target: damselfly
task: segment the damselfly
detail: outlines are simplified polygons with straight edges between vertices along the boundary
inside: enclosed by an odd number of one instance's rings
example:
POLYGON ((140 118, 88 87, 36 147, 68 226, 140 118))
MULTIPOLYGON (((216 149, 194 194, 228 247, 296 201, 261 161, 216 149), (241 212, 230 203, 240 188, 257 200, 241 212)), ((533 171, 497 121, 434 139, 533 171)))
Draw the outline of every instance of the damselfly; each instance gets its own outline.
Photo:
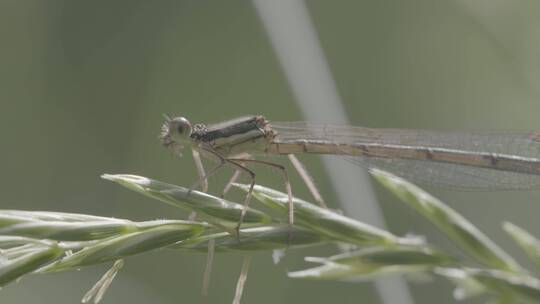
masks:
MULTIPOLYGON (((514 133, 480 132, 472 133, 418 130, 396 129, 378 129, 341 125, 328 125, 305 122, 270 122, 262 116, 247 116, 212 125, 198 124, 193 125, 184 117, 168 118, 162 129, 161 139, 163 144, 179 153, 183 145, 189 145, 192 149, 202 185, 206 188, 206 179, 227 163, 237 168, 235 179, 241 170, 250 174, 254 186, 255 173, 244 166, 248 163, 260 163, 280 169, 283 173, 290 202, 289 213, 289 220, 292 224, 292 195, 287 173, 283 166, 269 162, 255 159, 253 157, 269 155, 287 155, 316 199, 323 202, 311 179, 294 155, 304 153, 340 155, 350 162, 369 168, 379 168, 418 183, 453 188, 486 190, 495 189, 530 189, 540 186, 540 133, 514 133), (216 158, 220 164, 205 175, 199 155, 216 158)), ((245 206, 250 202, 251 190, 246 197, 245 206)))

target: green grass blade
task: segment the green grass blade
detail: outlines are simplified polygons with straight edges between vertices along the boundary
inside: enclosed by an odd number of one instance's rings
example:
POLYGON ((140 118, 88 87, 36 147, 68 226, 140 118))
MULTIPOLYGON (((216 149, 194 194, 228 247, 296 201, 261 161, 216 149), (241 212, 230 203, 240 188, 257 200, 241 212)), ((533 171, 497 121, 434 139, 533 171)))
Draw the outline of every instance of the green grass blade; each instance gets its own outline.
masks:
MULTIPOLYGON (((205 193, 194 190, 190 190, 186 188, 139 176, 133 175, 117 175, 103 174, 102 178, 115 182, 137 192, 174 206, 196 212, 211 223, 216 223, 228 227, 235 227, 239 220, 243 207, 241 204, 234 203, 205 193)), ((243 223, 249 226, 251 224, 265 224, 271 222, 271 218, 263 213, 249 207, 244 218, 243 223)))
POLYGON ((496 296, 501 300, 508 301, 508 303, 540 303, 540 280, 531 276, 504 271, 488 269, 469 269, 441 268, 434 271, 438 274, 444 276, 453 281, 459 286, 458 292, 456 293, 458 300, 460 300, 483 293, 489 293, 496 296))
POLYGON ((181 224, 175 223, 173 224, 165 224, 140 231, 105 239, 72 254, 42 269, 41 272, 47 272, 63 270, 120 259, 132 255, 164 247, 200 235, 204 230, 206 225, 193 223, 181 224))
POLYGON ((52 239, 62 241, 81 241, 101 239, 114 235, 131 232, 137 230, 134 224, 128 221, 106 222, 63 222, 41 221, 21 221, 16 224, 6 225, 0 229, 0 235, 7 235, 26 236, 35 238, 52 239))
POLYGON ((499 269, 517 272, 523 271, 516 261, 478 229, 470 222, 461 215, 437 199, 418 187, 402 179, 384 171, 376 170, 372 170, 371 173, 379 182, 414 209, 433 223, 452 240, 459 245, 462 249, 481 263, 499 269))
POLYGON ((44 265, 56 260, 64 251, 57 246, 51 245, 53 246, 36 246, 29 250, 24 250, 24 253, 19 255, 15 258, 11 259, 6 258, 3 254, 0 253, 0 288, 24 275, 32 272, 44 265))
POLYGON ((215 251, 246 251, 269 250, 288 248, 302 247, 312 245, 317 245, 326 241, 320 234, 298 227, 291 227, 287 225, 281 225, 279 226, 268 226, 240 229, 240 243, 236 236, 226 232, 223 232, 201 236, 184 241, 169 247, 173 249, 186 249, 203 251, 207 250, 209 240, 213 239, 215 242, 215 251))
MULTIPOLYGON (((322 208, 310 203, 297 198, 293 198, 295 220, 296 224, 318 232, 332 239, 359 245, 393 245, 403 243, 417 242, 419 240, 411 240, 398 237, 384 230, 352 219, 330 210, 322 208)), ((268 207, 281 213, 285 218, 288 213, 288 196, 284 193, 258 185, 255 185, 253 192, 253 196, 259 201, 268 207)), ((247 192, 249 186, 241 184, 235 184, 233 185, 247 192)))
POLYGON ((373 247, 351 252, 341 254, 327 258, 319 258, 307 257, 306 261, 321 263, 321 266, 299 271, 289 272, 288 276, 294 278, 321 279, 328 280, 356 281, 363 280, 371 280, 381 276, 412 273, 428 271, 436 267, 442 266, 454 261, 453 259, 438 251, 426 247, 397 246, 393 247, 373 247))
POLYGON ((33 238, 27 237, 16 236, 6 235, 0 235, 0 253, 2 253, 2 249, 7 249, 24 245, 36 245, 49 247, 54 246, 57 244, 53 241, 47 240, 41 240, 33 238))
POLYGON ((99 221, 94 220, 91 216, 86 217, 80 214, 63 214, 58 212, 54 213, 55 217, 48 217, 44 221, 43 212, 24 212, 24 217, 16 212, 0 210, 0 235, 23 236, 39 239, 50 239, 60 241, 76 241, 78 242, 102 239, 116 235, 139 231, 168 223, 186 224, 191 222, 179 221, 150 221, 137 223, 132 221, 119 219, 102 217, 99 221), (86 218, 88 221, 74 221, 68 220, 64 222, 66 218, 70 219, 77 218, 86 218))
POLYGON ((68 222, 107 221, 117 221, 117 219, 108 217, 96 216, 83 214, 71 213, 60 212, 38 211, 9 210, 0 210, 0 214, 4 216, 12 216, 21 219, 25 219, 34 221, 38 220, 43 221, 55 221, 68 222))
POLYGON ((540 303, 540 282, 538 279, 528 276, 521 276, 506 272, 494 270, 472 270, 468 272, 468 274, 483 285, 490 291, 495 293, 502 297, 511 297, 529 303, 540 303))
POLYGON ((540 240, 539 240, 531 234, 525 230, 509 222, 503 223, 503 228, 521 248, 526 254, 536 265, 540 266, 540 240))

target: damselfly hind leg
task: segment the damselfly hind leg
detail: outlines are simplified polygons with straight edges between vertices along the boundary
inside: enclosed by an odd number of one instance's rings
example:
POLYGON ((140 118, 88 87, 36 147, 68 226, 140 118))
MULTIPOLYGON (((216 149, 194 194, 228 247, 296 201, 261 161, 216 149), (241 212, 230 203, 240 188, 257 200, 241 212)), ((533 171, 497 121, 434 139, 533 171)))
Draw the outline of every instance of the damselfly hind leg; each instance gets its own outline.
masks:
MULTIPOLYGON (((253 190, 255 183, 255 177, 256 177, 255 173, 243 165, 234 161, 230 159, 226 159, 227 162, 235 166, 245 172, 249 174, 251 180, 249 189, 245 197, 243 205, 243 208, 241 212, 240 218, 237 225, 235 229, 237 237, 238 242, 240 242, 240 228, 242 224, 251 200, 251 195, 252 197, 253 190)), ((240 160, 243 161, 245 160, 240 160)))
POLYGON ((317 203, 322 207, 326 209, 328 208, 321 195, 317 188, 313 179, 305 167, 300 161, 294 154, 287 154, 289 160, 298 173, 310 192, 317 203))

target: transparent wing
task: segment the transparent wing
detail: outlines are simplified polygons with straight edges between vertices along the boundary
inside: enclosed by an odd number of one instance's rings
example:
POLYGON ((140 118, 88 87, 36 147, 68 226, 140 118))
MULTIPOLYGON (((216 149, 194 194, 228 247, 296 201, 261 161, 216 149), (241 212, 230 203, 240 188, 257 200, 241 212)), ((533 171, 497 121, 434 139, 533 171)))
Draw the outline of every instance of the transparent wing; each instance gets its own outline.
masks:
MULTIPOLYGON (((271 127, 278 132, 275 142, 289 142, 304 138, 308 144, 311 141, 330 141, 336 144, 336 149, 340 149, 340 145, 355 144, 377 144, 424 148, 441 148, 471 152, 486 153, 492 153, 537 159, 540 164, 540 133, 480 132, 473 133, 398 129, 376 129, 339 125, 322 125, 303 122, 291 122, 289 123, 272 123, 271 127)), ((377 168, 388 171, 411 181, 423 184, 449 188, 457 188, 470 190, 503 189, 525 189, 540 188, 540 175, 499 170, 495 169, 431 161, 396 158, 378 157, 375 153, 368 156, 343 156, 346 160, 367 168, 377 168)))

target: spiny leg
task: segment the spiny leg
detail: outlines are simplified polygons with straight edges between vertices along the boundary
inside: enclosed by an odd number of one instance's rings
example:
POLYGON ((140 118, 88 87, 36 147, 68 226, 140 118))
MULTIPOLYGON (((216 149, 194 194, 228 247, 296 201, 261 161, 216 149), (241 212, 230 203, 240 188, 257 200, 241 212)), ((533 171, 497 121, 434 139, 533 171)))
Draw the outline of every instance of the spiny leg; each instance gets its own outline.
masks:
MULTIPOLYGON (((198 177, 200 181, 201 186, 201 190, 204 192, 208 192, 208 181, 205 177, 206 175, 203 163, 199 152, 195 149, 191 149, 194 162, 197 172, 198 177)), ((193 221, 195 220, 197 216, 197 212, 193 211, 188 217, 188 220, 193 221)), ((195 185, 191 187, 188 193, 193 189, 196 185, 195 185)))
POLYGON ((236 181, 239 177, 241 173, 241 170, 237 169, 236 169, 231 177, 225 186, 222 192, 221 197, 222 198, 226 197, 225 196, 231 188, 233 183, 237 182, 236 181))
MULTIPOLYGON (((214 174, 225 162, 220 158, 220 164, 211 170, 206 174, 204 168, 200 154, 196 149, 192 149, 192 153, 197 172, 199 178, 195 184, 193 184, 189 190, 190 191, 200 184, 202 192, 208 192, 208 178, 214 174)), ((206 262, 203 278, 201 293, 206 296, 208 293, 212 268, 214 257, 214 242, 215 242, 212 238, 208 243, 206 262)), ((194 221, 197 216, 197 212, 191 212, 188 218, 188 220, 194 221)))
MULTIPOLYGON (((251 179, 250 186, 245 198, 244 203, 244 207, 241 213, 239 221, 235 229, 237 236, 239 242, 240 238, 240 228, 243 221, 249 205, 255 183, 255 173, 246 167, 239 163, 234 160, 225 158, 215 151, 208 149, 203 149, 217 157, 222 161, 234 166, 239 170, 243 171, 250 175, 251 179)), ((237 159, 241 162, 245 161, 245 159, 237 159)))
POLYGON ((197 172, 199 179, 201 179, 200 183, 201 185, 201 189, 204 193, 208 191, 208 180, 203 178, 206 176, 206 175, 203 164, 201 159, 200 154, 197 150, 193 149, 192 148, 192 153, 197 172))
POLYGON ((306 169, 296 156, 292 154, 287 154, 288 157, 291 163, 296 170, 314 198, 320 206, 324 208, 328 208, 317 188, 314 183, 313 179, 306 169))
POLYGON ((292 226, 294 223, 294 209, 292 195, 292 191, 291 186, 286 168, 282 165, 270 162, 260 160, 248 159, 229 159, 229 160, 246 162, 260 164, 273 167, 278 169, 282 172, 288 197, 288 205, 289 209, 288 214, 289 225, 292 226))
MULTIPOLYGON (((216 173, 225 163, 229 163, 238 167, 223 192, 226 193, 232 184, 238 177, 241 172, 240 169, 242 169, 250 174, 252 178, 252 181, 250 191, 246 197, 240 220, 235 230, 238 240, 240 236, 240 226, 247 210, 247 207, 249 203, 255 182, 255 174, 243 166, 243 165, 232 162, 226 159, 218 153, 212 150, 204 149, 217 157, 220 163, 215 167, 205 174, 204 168, 200 156, 199 152, 194 149, 192 149, 194 159, 199 177, 199 179, 190 189, 190 191, 200 184, 201 184, 204 192, 208 192, 208 178, 216 173)), ((208 242, 208 249, 206 265, 203 279, 202 294, 207 296, 214 255, 214 241, 213 239, 208 242)), ((247 264, 243 266, 241 276, 237 288, 237 295, 238 301, 241 295, 249 263, 249 258, 247 264)), ((190 220, 195 220, 196 214, 194 211, 190 216, 190 220)))
MULTIPOLYGON (((250 186, 248 191, 244 200, 243 207, 239 221, 235 229, 237 234, 238 241, 240 241, 240 228, 242 224, 251 200, 252 195, 254 186, 255 184, 255 177, 256 177, 255 173, 246 167, 230 159, 226 159, 227 162, 235 166, 239 169, 249 174, 251 178, 250 186)), ((239 161, 243 161, 245 160, 241 160, 239 161)))
MULTIPOLYGON (((204 168, 198 151, 192 149, 193 154, 199 177, 199 179, 190 189, 190 191, 199 184, 201 184, 204 192, 207 192, 208 188, 208 178, 216 173, 224 164, 229 163, 238 167, 232 177, 227 186, 230 188, 232 184, 238 177, 242 169, 247 172, 252 176, 252 183, 249 194, 246 198, 239 223, 235 230, 238 241, 240 233, 239 229, 246 212, 254 185, 255 181, 255 176, 253 172, 239 164, 229 161, 215 151, 208 149, 203 149, 212 154, 218 158, 220 164, 215 167, 205 174, 204 168)), ((215 246, 213 238, 208 244, 208 249, 206 265, 203 279, 202 294, 207 296, 212 266, 214 258, 214 254, 215 246)), ((244 282, 247 275, 247 270, 248 266, 243 266, 242 271, 244 278, 241 277, 237 287, 237 297, 240 298, 244 282), (241 293, 238 294, 238 289, 241 293)), ((194 220, 197 214, 196 212, 192 212, 189 218, 190 220, 194 220)), ((229 190, 226 187, 224 193, 229 190)))
MULTIPOLYGON (((236 180, 240 177, 241 171, 242 170, 236 169, 233 174, 225 185, 225 186, 222 191, 221 198, 224 198, 225 196, 232 187, 232 184, 236 182, 236 180)), ((240 156, 237 156, 236 159, 252 159, 250 155, 246 153, 240 156)), ((239 164, 244 165, 244 163, 240 161, 239 160, 239 164)))
MULTIPOLYGON (((204 176, 199 176, 199 179, 193 184, 191 186, 188 191, 188 194, 199 185, 203 186, 202 187, 203 192, 207 192, 208 190, 208 178, 209 178, 215 174, 220 168, 224 166, 225 162, 224 160, 220 158, 220 163, 205 174, 204 173, 204 168, 202 164, 199 157, 200 167, 196 165, 198 169, 197 170, 200 175, 201 172, 204 176)), ((197 215, 197 213, 196 212, 192 212, 188 218, 188 220, 195 220, 197 215)))
POLYGON ((206 187, 207 189, 204 191, 203 189, 203 193, 208 191, 208 186, 207 182, 208 178, 214 175, 218 170, 224 166, 225 162, 225 160, 220 159, 220 163, 209 171, 204 176, 200 178, 193 184, 192 185, 189 190, 190 191, 192 190, 204 181, 206 183, 206 187))

